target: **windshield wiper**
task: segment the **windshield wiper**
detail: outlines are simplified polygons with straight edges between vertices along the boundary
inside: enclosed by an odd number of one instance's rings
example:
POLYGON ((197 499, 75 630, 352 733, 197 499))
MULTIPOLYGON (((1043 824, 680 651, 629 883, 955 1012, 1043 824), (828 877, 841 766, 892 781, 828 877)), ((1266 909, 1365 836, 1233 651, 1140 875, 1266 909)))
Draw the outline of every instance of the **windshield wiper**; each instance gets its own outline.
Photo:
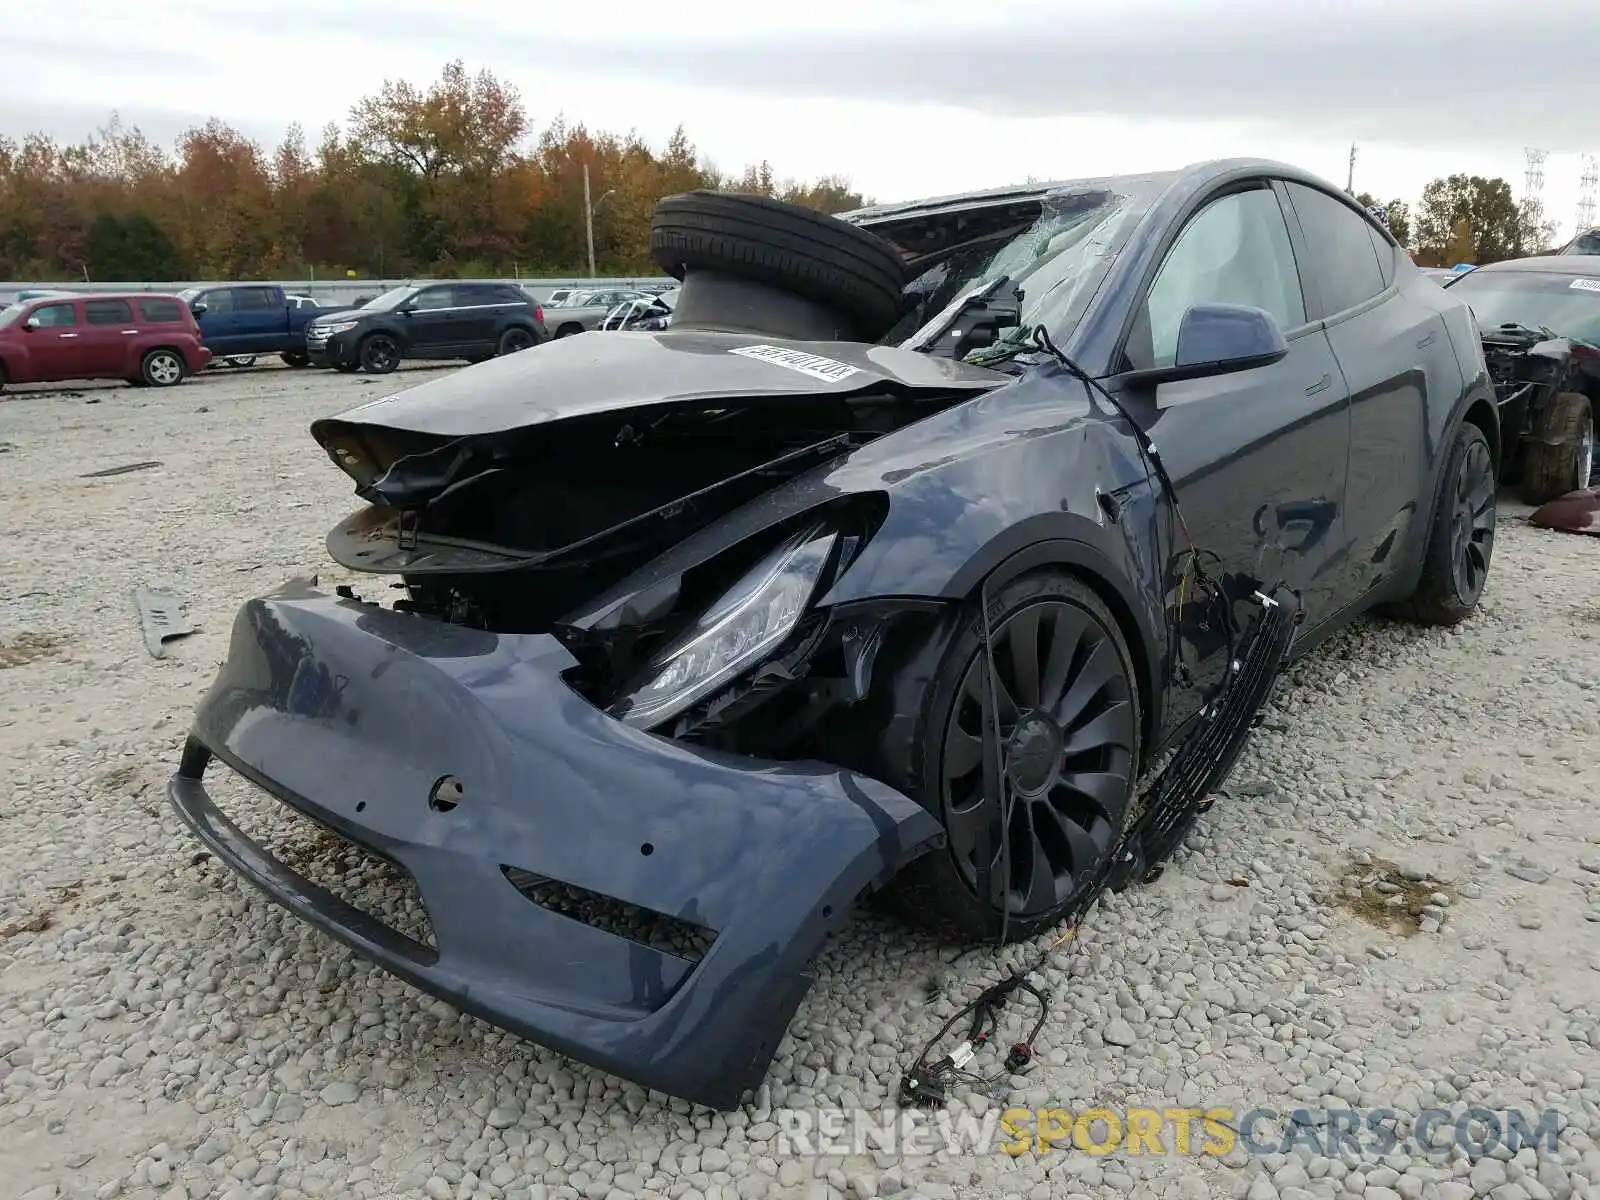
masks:
POLYGON ((908 348, 926 353, 950 357, 959 361, 975 349, 993 344, 1001 330, 1020 326, 1023 290, 1011 285, 1010 275, 1002 275, 963 298, 944 321, 908 348), (1002 290, 1010 293, 1002 298, 1002 290))

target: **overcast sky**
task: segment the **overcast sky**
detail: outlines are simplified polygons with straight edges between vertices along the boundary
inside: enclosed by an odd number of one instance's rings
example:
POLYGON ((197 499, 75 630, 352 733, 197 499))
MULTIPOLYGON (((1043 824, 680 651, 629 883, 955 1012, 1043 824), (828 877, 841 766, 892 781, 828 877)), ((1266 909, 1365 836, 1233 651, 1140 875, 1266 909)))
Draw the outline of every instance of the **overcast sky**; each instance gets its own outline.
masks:
POLYGON ((1247 153, 1290 161, 1344 184, 1350 143, 1357 142, 1356 188, 1414 201, 1429 178, 1454 171, 1507 176, 1522 193, 1526 145, 1549 150, 1543 199, 1565 235, 1573 225, 1582 152, 1600 155, 1600 1, 1577 0, 1113 0, 1086 14, 1081 0, 811 0, 777 7, 690 0, 547 1, 535 6, 416 0, 156 0, 139 6, 102 0, 58 0, 12 12, 0 82, 0 133, 39 131, 78 140, 116 111, 166 146, 187 126, 215 114, 269 146, 296 120, 310 139, 388 77, 428 83, 453 56, 517 85, 536 129, 557 116, 660 143, 681 120, 697 147, 725 170, 766 158, 786 177, 841 172, 877 200, 904 199, 1019 181, 1170 167, 1201 159, 1247 153))

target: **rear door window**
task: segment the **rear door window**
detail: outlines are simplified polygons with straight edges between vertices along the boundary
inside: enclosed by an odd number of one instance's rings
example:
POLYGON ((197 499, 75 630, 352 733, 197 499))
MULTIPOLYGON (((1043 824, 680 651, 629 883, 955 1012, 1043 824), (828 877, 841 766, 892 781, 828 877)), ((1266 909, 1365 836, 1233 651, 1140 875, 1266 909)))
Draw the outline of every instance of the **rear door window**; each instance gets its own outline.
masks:
POLYGON ((132 306, 128 301, 117 299, 96 299, 84 301, 84 310, 86 322, 91 325, 128 325, 134 321, 132 306))
POLYGON ((65 327, 77 325, 76 304, 68 302, 41 306, 33 311, 32 318, 42 327, 65 327))
POLYGON ((1372 222, 1361 212, 1319 189, 1291 182, 1286 186, 1304 235, 1309 273, 1322 301, 1322 316, 1329 317, 1358 306, 1384 290, 1387 285, 1374 242, 1372 222))
POLYGON ((145 322, 158 323, 183 322, 183 307, 179 301, 162 298, 140 299, 139 306, 145 322))

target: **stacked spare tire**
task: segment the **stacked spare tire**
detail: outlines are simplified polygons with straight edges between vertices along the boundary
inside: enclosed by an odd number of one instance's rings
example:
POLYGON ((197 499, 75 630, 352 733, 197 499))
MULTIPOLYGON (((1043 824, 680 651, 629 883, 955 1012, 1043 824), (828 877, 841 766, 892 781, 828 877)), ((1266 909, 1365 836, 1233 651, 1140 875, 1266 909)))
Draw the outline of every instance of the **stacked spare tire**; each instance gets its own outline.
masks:
POLYGON ((906 273, 899 248, 875 234, 810 208, 759 196, 699 190, 662 199, 652 215, 651 253, 658 266, 683 284, 671 328, 750 333, 800 340, 876 342, 893 326, 899 315, 906 273))

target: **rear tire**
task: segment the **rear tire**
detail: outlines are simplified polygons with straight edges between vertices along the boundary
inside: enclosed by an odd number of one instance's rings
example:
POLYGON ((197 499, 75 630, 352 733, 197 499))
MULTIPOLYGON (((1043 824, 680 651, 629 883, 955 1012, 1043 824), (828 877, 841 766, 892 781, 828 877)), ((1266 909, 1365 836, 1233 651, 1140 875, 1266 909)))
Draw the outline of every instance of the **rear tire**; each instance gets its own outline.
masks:
POLYGON ((1430 522, 1423 571, 1416 591, 1407 599, 1386 609, 1395 618, 1425 625, 1448 626, 1460 623, 1476 609, 1485 586, 1492 557, 1497 513, 1493 461, 1484 432, 1472 424, 1460 426, 1447 460, 1439 498, 1430 522))
POLYGON ((877 340, 898 318, 906 276, 900 254, 893 244, 871 232, 809 208, 763 197, 698 190, 660 200, 652 219, 651 252, 656 264, 679 281, 690 271, 704 270, 771 286, 828 306, 854 320, 865 340, 877 340))
POLYGON ((498 343, 497 354, 502 356, 526 350, 536 344, 532 333, 521 327, 513 327, 506 330, 502 335, 498 343))
POLYGON ((161 348, 150 350, 144 357, 141 364, 141 379, 147 385, 153 387, 172 387, 182 382, 187 373, 187 368, 181 356, 173 350, 161 348))
POLYGON ((1579 393, 1567 392, 1556 395, 1542 412, 1537 426, 1526 443, 1523 482, 1524 498, 1536 505, 1588 487, 1593 468, 1594 446, 1594 416, 1590 399, 1579 393))
MULTIPOLYGON (((1002 738, 1012 765, 1011 868, 1007 940, 1027 939, 1059 923, 1100 870, 1128 821, 1141 753, 1140 698, 1134 664, 1119 624, 1091 587, 1069 573, 1047 570, 1025 574, 995 588, 989 599, 989 622, 998 678, 1002 738)), ((1001 930, 1000 868, 991 868, 991 894, 981 900, 977 889, 978 830, 987 824, 992 851, 998 852, 1001 814, 983 781, 981 707, 986 670, 980 600, 973 598, 956 623, 899 664, 892 677, 889 711, 913 715, 889 720, 880 753, 882 777, 922 803, 947 829, 949 844, 913 862, 886 888, 886 899, 908 919, 965 940, 994 938, 1001 930)))

